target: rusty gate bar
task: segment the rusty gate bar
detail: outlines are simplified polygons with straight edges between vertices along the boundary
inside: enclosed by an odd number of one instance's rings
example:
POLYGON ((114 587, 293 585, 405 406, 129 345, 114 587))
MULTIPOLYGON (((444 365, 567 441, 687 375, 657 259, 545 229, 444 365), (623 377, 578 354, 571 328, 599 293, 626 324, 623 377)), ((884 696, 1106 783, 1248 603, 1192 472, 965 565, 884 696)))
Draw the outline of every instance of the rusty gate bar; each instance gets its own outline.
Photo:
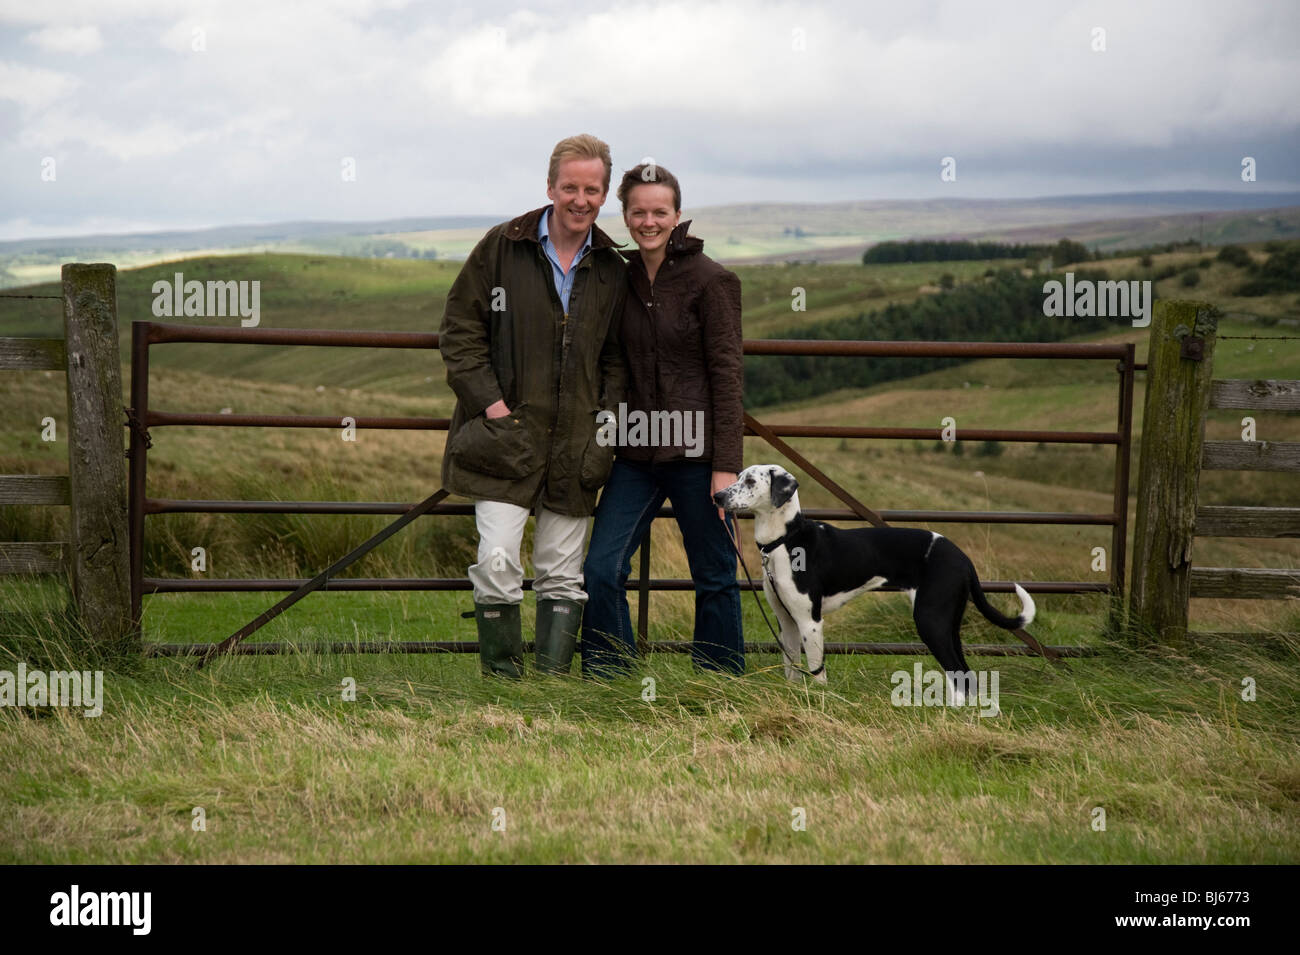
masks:
MULTIPOLYGON (((342 416, 197 413, 175 413, 150 411, 147 420, 148 426, 261 427, 338 428, 342 416)), ((402 417, 369 417, 348 415, 353 418, 357 429, 400 430, 446 430, 451 422, 446 418, 402 417)))
POLYGON ((1128 346, 1122 344, 1056 343, 895 341, 745 340, 743 352, 747 355, 798 355, 848 357, 951 357, 996 358, 1102 359, 1124 359, 1128 346))
POLYGON ((1118 625, 1119 598, 1122 594, 1125 575, 1133 400, 1136 345, 1129 343, 1119 366, 1118 432, 1122 439, 1117 449, 1114 493, 1113 497, 1115 521, 1112 528, 1111 571, 1112 594, 1114 598, 1111 614, 1111 625, 1118 625))
MULTIPOLYGON (((358 641, 354 642, 311 643, 266 642, 238 644, 228 652, 233 655, 261 656, 300 653, 478 653, 478 641, 358 641)), ((928 654, 929 650, 920 643, 864 642, 829 642, 824 644, 824 653, 851 655, 883 655, 928 654)), ((155 644, 145 644, 146 655, 157 657, 199 656, 207 653, 212 644, 155 644)), ((1035 654, 1029 647, 1012 644, 964 644, 963 650, 971 655, 994 656, 1026 656, 1035 654)), ((1086 657, 1100 655, 1098 647, 1056 647, 1060 657, 1086 657)), ((657 641, 650 646, 657 652, 688 653, 692 646, 686 642, 657 641)), ((776 655, 782 651, 775 641, 745 643, 746 654, 764 653, 776 655)), ((533 653, 533 641, 524 641, 525 653, 533 653)))
MULTIPOLYGON (((400 514, 410 509, 412 504, 396 502, 266 501, 237 501, 170 499, 151 498, 146 501, 145 513, 278 513, 371 515, 400 514)), ((1081 525, 1113 525, 1113 513, 989 511, 943 511, 897 510, 877 512, 886 520, 901 523, 963 523, 1081 525)), ((847 509, 825 508, 803 508, 802 513, 810 519, 860 521, 864 519, 847 509)), ((473 504, 441 504, 430 510, 429 514, 474 515, 473 504)), ((672 505, 664 505, 655 513, 658 518, 674 518, 672 505)), ((752 520, 752 514, 738 514, 741 520, 752 520)))
POLYGON ((131 383, 132 407, 127 410, 130 438, 127 452, 129 459, 128 528, 131 613, 135 628, 143 640, 142 589, 142 562, 145 507, 147 503, 145 488, 148 436, 147 427, 141 419, 148 414, 149 339, 150 323, 133 322, 132 327, 132 346, 131 383))
MULTIPOLYGON (((764 425, 770 432, 782 437, 861 438, 874 439, 940 439, 942 428, 902 428, 799 425, 764 425)), ((1017 430, 964 428, 959 430, 962 440, 986 440, 1022 443, 1118 444, 1122 443, 1122 432, 1086 432, 1017 430)))
MULTIPOLYGON (((650 645, 648 632, 649 620, 649 605, 651 536, 651 527, 647 527, 639 548, 639 577, 635 584, 630 580, 625 583, 625 590, 637 589, 638 594, 638 617, 637 634, 638 650, 644 652, 650 645)), ((688 581, 691 585, 690 589, 694 589, 693 581, 688 581)))
MULTIPOLYGON (((220 501, 149 499, 145 492, 150 426, 338 428, 341 416, 179 413, 151 411, 148 404, 149 346, 175 342, 438 349, 438 334, 429 333, 303 329, 223 328, 133 321, 130 427, 130 531, 132 611, 138 626, 142 619, 143 593, 244 591, 296 589, 302 580, 190 580, 183 578, 143 578, 144 516, 163 513, 253 513, 402 514, 413 505, 396 502, 256 501, 220 501)), ((962 429, 962 439, 1014 442, 1114 445, 1117 449, 1113 513, 894 510, 879 512, 880 519, 904 523, 999 523, 1112 526, 1111 582, 1049 581, 1023 584, 1029 592, 1122 594, 1126 553, 1128 472, 1130 460, 1134 372, 1145 367, 1134 362, 1134 345, 1062 343, 801 341, 745 340, 745 355, 1083 359, 1119 359, 1120 389, 1116 432, 1025 431, 998 429, 962 429)), ((938 439, 942 429, 757 424, 770 435, 795 438, 938 439)), ((328 582, 326 590, 469 590, 468 578, 394 579, 349 578, 328 582)), ((693 581, 649 578, 649 546, 641 554, 641 579, 626 584, 643 592, 638 614, 642 636, 648 623, 648 590, 692 590, 693 581)), ((404 430, 446 430, 450 419, 414 417, 354 417, 357 428, 404 430)), ((869 520, 857 509, 808 508, 805 513, 814 519, 869 520)), ((443 504, 429 511, 436 514, 473 514, 473 504, 443 504)), ((987 581, 983 587, 990 592, 1011 592, 1011 581, 987 581)), ((878 652, 873 645, 827 645, 844 647, 835 652, 878 652)), ((672 517, 672 507, 662 507, 656 517, 672 517)))
MULTIPOLYGON (((1121 344, 983 342, 873 341, 747 340, 743 343, 745 355, 811 355, 834 356, 1105 359, 1124 359, 1129 346, 1121 344)), ((438 335, 433 333, 304 329, 232 328, 142 322, 150 344, 181 342, 204 343, 310 345, 346 347, 438 348, 438 335)))
MULTIPOLYGON (((144 593, 211 592, 256 592, 295 591, 310 579, 240 578, 195 579, 191 578, 141 578, 144 593)), ((473 588, 467 578, 341 578, 329 579, 319 590, 354 591, 468 591, 473 588)), ((1110 583, 1083 581, 1027 581, 1019 583, 1027 592, 1069 594, 1094 593, 1110 593, 1110 583)), ((691 579, 647 578, 650 590, 678 591, 691 590, 695 587, 691 579)), ((1013 593, 1015 582, 1007 581, 981 580, 981 588, 986 592, 1013 593)), ((627 590, 640 589, 639 580, 630 578, 624 585, 627 590)), ((895 587, 882 587, 872 592, 903 592, 895 587)), ((533 578, 524 578, 523 589, 532 590, 533 578)), ((746 581, 737 581, 741 589, 751 589, 746 581)), ((761 589, 761 583, 756 582, 753 589, 761 589)))
POLYGON ((345 347, 414 348, 438 349, 438 334, 432 333, 311 329, 235 328, 182 325, 171 323, 143 322, 148 329, 148 343, 153 344, 184 342, 213 343, 307 345, 345 347))
MULTIPOLYGON (((268 414, 179 413, 150 411, 147 426, 255 427, 337 428, 340 416, 268 414)), ((792 425, 764 425, 771 433, 784 437, 891 439, 940 439, 942 428, 904 428, 792 425)), ((1091 432, 978 429, 961 429, 962 440, 988 440, 1020 443, 1121 444, 1122 432, 1091 432)), ((450 418, 351 416, 357 429, 406 430, 447 430, 450 418)), ((746 436, 756 436, 756 432, 747 428, 746 436)))

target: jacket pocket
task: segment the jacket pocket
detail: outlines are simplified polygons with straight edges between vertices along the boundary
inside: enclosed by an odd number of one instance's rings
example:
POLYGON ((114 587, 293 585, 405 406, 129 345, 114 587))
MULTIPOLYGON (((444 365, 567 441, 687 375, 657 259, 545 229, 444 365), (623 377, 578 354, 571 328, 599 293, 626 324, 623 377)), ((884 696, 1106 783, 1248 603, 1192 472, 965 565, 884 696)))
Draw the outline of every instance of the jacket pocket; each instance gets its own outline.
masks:
MULTIPOLYGON (((612 469, 617 450, 613 442, 603 446, 598 439, 601 432, 601 426, 597 421, 596 430, 590 438, 582 455, 579 479, 582 487, 587 490, 595 490, 605 483, 612 469)), ((593 419, 600 412, 594 410, 593 419)))
POLYGON ((523 405, 506 416, 490 419, 482 413, 465 421, 452 440, 448 453, 460 467, 478 473, 511 480, 523 479, 537 470, 535 447, 532 436, 523 422, 523 405))

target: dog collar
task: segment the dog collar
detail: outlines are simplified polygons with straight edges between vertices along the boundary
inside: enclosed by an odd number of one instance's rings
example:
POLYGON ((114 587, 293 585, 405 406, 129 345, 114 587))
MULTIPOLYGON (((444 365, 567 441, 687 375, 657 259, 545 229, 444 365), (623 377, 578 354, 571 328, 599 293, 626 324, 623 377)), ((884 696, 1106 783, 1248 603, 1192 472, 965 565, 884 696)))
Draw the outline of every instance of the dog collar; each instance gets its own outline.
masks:
POLYGON ((765 555, 786 543, 787 535, 782 536, 768 543, 759 545, 760 551, 765 555))

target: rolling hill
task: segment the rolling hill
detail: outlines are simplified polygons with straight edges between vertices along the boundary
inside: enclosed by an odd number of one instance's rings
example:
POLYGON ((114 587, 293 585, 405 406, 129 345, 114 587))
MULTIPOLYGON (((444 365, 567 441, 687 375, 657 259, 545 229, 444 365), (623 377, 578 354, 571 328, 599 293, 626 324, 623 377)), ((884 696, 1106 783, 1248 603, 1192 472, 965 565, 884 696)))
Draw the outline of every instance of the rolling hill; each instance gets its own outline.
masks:
MULTIPOLYGON (((763 202, 683 209, 712 256, 728 263, 801 261, 856 262, 867 245, 888 239, 928 237, 1053 241, 1065 235, 1107 251, 1204 235, 1206 243, 1262 241, 1300 236, 1300 194, 1244 191, 1158 192, 1004 200, 970 199, 885 200, 820 203, 763 202)), ((198 255, 273 252, 403 258, 462 260, 488 226, 509 217, 505 215, 407 218, 364 222, 286 222, 185 231, 0 241, 0 288, 56 279, 60 263, 71 261, 112 261, 125 268, 198 255)), ((599 223, 619 241, 628 239, 612 199, 599 223)))

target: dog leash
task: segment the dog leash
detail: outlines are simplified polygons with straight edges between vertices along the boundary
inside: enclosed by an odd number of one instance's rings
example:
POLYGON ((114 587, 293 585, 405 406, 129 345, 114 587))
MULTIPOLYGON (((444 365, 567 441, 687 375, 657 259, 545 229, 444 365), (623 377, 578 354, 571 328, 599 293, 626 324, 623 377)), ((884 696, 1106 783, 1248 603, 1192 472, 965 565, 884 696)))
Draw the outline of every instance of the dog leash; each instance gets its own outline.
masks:
MULTIPOLYGON (((810 670, 800 664, 799 660, 791 658, 775 627, 771 623, 749 572, 735 534, 726 525, 724 520, 724 527, 732 544, 764 621, 772 634, 786 662, 793 668, 806 675, 815 677, 825 670, 824 654, 822 664, 815 670, 810 670)), ((792 617, 781 598, 775 582, 764 566, 764 572, 772 586, 772 593, 780 607, 788 616, 792 617)), ((760 544, 760 549, 767 546, 760 544)))

